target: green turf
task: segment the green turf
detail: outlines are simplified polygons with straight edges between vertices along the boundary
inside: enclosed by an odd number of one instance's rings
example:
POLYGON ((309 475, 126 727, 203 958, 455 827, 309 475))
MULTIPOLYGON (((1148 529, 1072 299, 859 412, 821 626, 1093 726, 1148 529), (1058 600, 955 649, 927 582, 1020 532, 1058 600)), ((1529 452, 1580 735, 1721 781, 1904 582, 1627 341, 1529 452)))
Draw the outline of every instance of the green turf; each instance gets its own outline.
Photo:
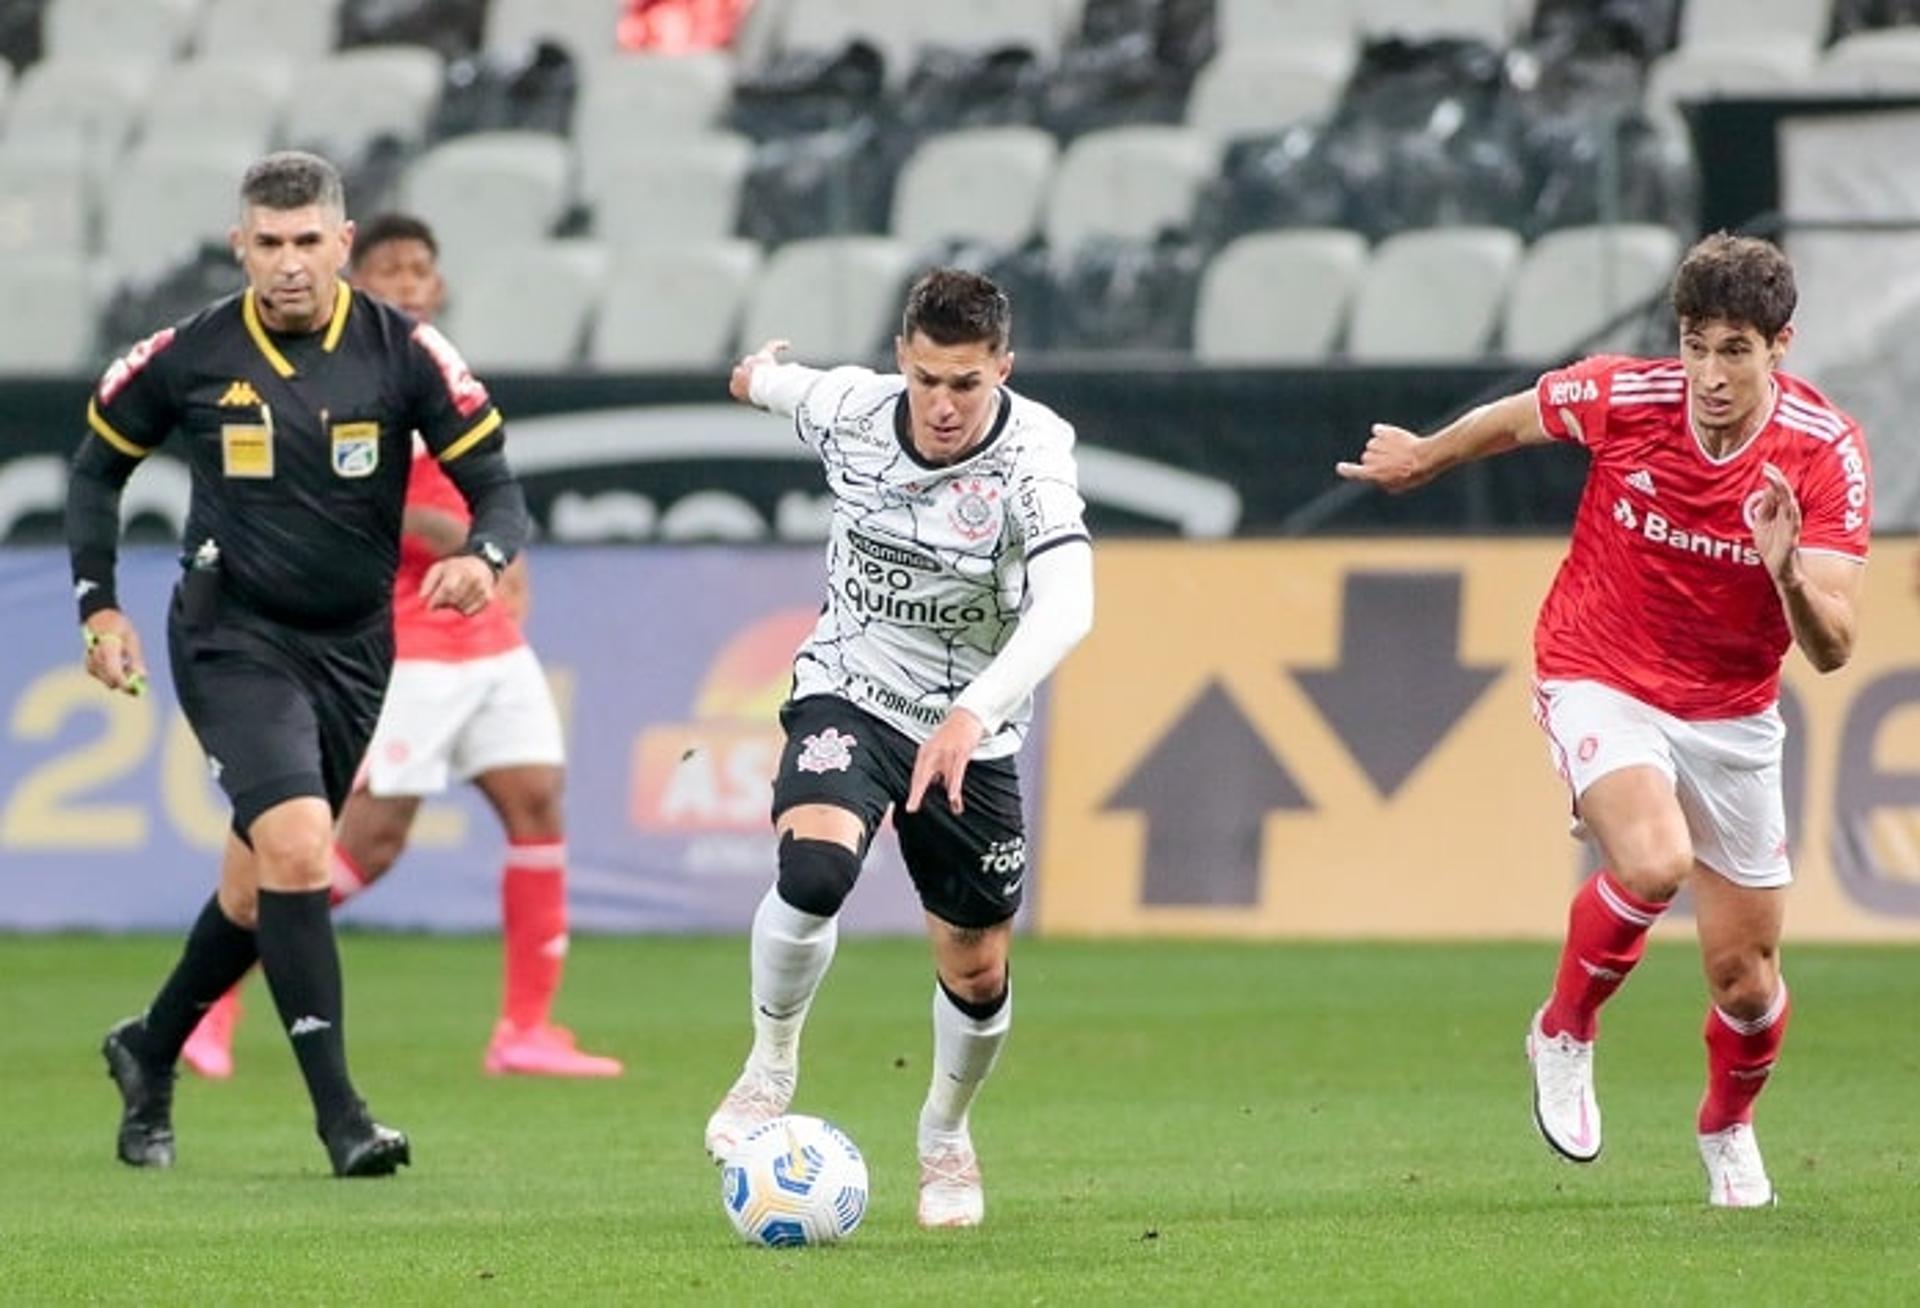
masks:
POLYGON ((929 969, 918 941, 845 941, 809 1028, 799 1109, 835 1118, 867 1153, 875 1196, 865 1227, 838 1249, 768 1252, 738 1244, 719 1209, 716 1174, 699 1147, 704 1118, 745 1052, 745 942, 735 939, 579 939, 562 1011, 588 1044, 629 1060, 624 1080, 574 1084, 487 1080, 477 1070, 497 980, 494 942, 347 934, 351 1048, 359 1084, 382 1115, 413 1133, 416 1167, 389 1182, 328 1179, 294 1070, 256 980, 231 1083, 182 1085, 177 1114, 181 1161, 170 1174, 137 1174, 112 1161, 115 1100, 96 1051, 104 1027, 145 1000, 178 946, 165 939, 0 938, 0 1300, 172 1303, 635 1302, 1098 1304, 1113 1302, 1912 1302, 1920 1297, 1920 950, 1795 948, 1789 960, 1796 1014, 1788 1053, 1763 1104, 1761 1135, 1784 1206, 1767 1213, 1718 1213, 1705 1207, 1690 1121, 1701 1077, 1699 981, 1690 949, 1660 946, 1609 1013, 1599 1070, 1608 1152, 1589 1169, 1555 1162, 1532 1133, 1521 1044, 1525 1021, 1552 965, 1546 945, 1468 947, 1019 943, 1016 1032, 974 1118, 988 1183, 989 1224, 975 1232, 921 1233, 912 1222, 912 1126, 927 1074, 929 969))

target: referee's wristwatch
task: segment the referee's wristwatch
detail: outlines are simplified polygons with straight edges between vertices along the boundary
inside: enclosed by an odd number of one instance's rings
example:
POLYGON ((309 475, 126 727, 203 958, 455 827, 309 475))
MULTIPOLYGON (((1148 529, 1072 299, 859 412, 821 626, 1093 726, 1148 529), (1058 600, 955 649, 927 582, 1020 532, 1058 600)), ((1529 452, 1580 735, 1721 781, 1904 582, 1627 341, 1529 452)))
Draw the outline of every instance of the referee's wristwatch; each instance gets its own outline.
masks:
POLYGON ((473 544, 467 552, 479 558, 488 565, 496 579, 502 574, 509 561, 504 551, 494 541, 484 540, 473 544))

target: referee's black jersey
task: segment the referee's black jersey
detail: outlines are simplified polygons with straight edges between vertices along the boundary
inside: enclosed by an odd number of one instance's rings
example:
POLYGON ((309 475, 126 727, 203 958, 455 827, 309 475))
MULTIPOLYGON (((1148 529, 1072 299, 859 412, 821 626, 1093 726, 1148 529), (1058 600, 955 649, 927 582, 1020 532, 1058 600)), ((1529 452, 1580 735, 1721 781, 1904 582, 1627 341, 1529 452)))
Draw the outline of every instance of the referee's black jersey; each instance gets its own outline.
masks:
POLYGON ((322 331, 298 336, 274 332, 261 321, 251 289, 225 299, 142 342, 107 370, 90 401, 87 416, 92 434, 129 459, 141 459, 177 431, 191 468, 192 496, 183 545, 189 556, 211 539, 217 547, 224 592, 277 622, 313 628, 356 624, 390 608, 414 431, 462 484, 462 459, 499 466, 504 424, 486 389, 440 332, 341 282, 330 323, 322 331))

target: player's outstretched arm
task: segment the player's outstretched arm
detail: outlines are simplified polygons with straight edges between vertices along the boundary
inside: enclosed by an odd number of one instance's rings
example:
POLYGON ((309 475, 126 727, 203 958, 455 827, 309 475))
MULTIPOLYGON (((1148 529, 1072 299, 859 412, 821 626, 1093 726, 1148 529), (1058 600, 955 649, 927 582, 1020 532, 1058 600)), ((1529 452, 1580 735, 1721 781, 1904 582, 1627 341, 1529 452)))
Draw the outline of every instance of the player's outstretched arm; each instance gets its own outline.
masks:
POLYGON ((737 401, 786 416, 793 416, 821 374, 818 370, 794 363, 782 362, 781 357, 791 346, 785 339, 774 339, 766 342, 757 350, 745 356, 734 367, 729 378, 729 393, 737 401))
POLYGON ((1858 601, 1864 585, 1865 566, 1861 561, 1837 555, 1802 552, 1799 547, 1802 518, 1798 500, 1785 476, 1771 463, 1762 466, 1766 484, 1754 510, 1753 533, 1755 545, 1772 577, 1796 644, 1815 669, 1823 673, 1837 670, 1849 661, 1856 637, 1858 601))
POLYGON ((1337 462, 1336 471, 1342 478, 1370 483, 1396 494, 1421 487, 1454 467, 1530 444, 1544 443, 1550 438, 1542 426, 1532 390, 1515 393, 1472 409, 1432 436, 1424 437, 1390 424, 1376 424, 1358 462, 1337 462))

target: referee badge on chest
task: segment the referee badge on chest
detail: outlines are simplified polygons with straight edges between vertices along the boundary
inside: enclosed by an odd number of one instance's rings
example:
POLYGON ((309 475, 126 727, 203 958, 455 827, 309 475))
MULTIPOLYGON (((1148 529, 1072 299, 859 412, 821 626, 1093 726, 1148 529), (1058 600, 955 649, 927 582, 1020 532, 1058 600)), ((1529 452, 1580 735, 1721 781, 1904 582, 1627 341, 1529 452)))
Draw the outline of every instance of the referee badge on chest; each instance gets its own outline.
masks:
POLYGON ((227 423, 220 427, 222 466, 224 476, 230 479, 271 479, 274 475, 274 444, 271 423, 258 424, 227 423))
POLYGON ((355 422, 334 425, 330 428, 331 466, 336 475, 345 478, 362 478, 372 475, 379 467, 380 429, 377 422, 355 422))

